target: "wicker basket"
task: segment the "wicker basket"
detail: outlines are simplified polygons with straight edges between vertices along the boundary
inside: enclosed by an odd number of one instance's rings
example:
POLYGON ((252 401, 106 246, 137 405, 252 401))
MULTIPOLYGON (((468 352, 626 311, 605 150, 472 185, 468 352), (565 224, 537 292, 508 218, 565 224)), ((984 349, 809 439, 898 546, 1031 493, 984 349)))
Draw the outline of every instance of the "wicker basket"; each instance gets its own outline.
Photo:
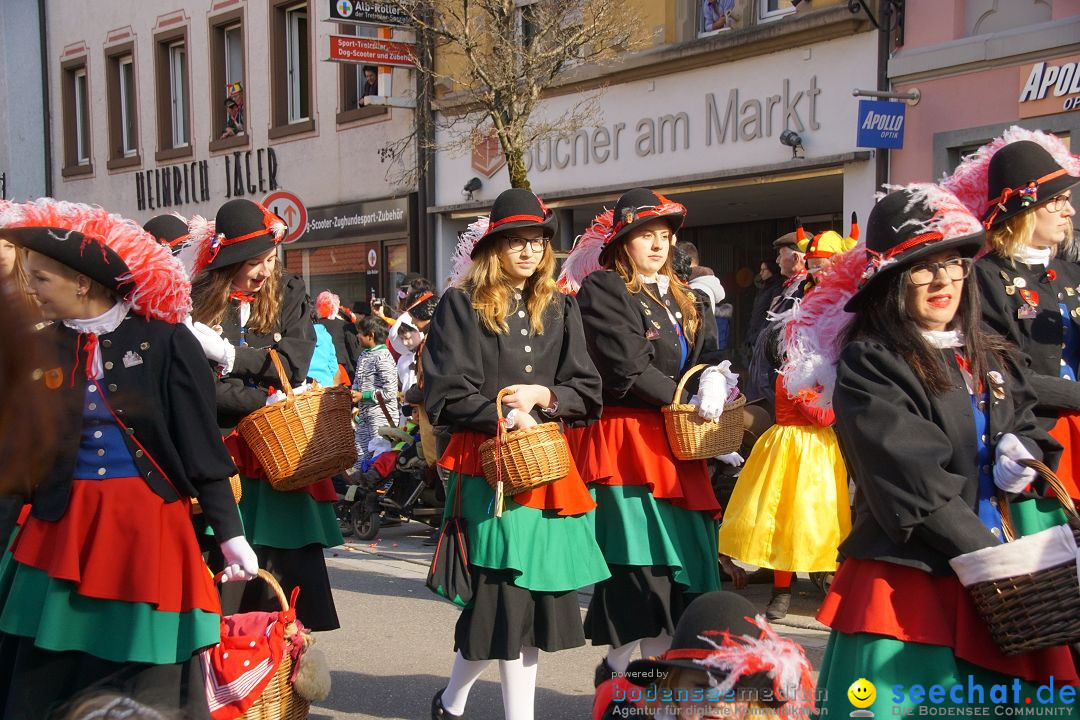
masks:
POLYGON ((294 394, 277 352, 271 348, 269 354, 279 376, 286 399, 252 412, 239 422, 236 430, 253 452, 264 470, 270 484, 279 491, 294 490, 346 470, 355 464, 357 456, 351 422, 352 399, 350 390, 342 386, 326 387, 315 386, 300 394, 294 394))
MULTIPOLYGON (((286 647, 284 655, 277 669, 259 697, 241 717, 245 720, 304 720, 309 716, 310 703, 294 691, 290 681, 295 663, 288 650, 289 642, 292 637, 299 629, 295 623, 289 623, 285 629, 286 647)), ((274 576, 261 568, 257 575, 270 586, 279 601, 282 611, 290 610, 289 603, 280 585, 274 576)), ((223 574, 219 573, 215 576, 215 582, 219 582, 223 574)))
MULTIPOLYGON (((231 491, 235 502, 238 503, 242 497, 242 485, 239 475, 232 475, 229 479, 231 491)), ((191 502, 191 508, 192 514, 201 514, 202 510, 198 499, 193 498, 191 502)))
MULTIPOLYGON (((507 433, 499 421, 495 437, 482 443, 479 448, 485 479, 496 492, 496 516, 501 516, 502 496, 510 496, 540 487, 565 477, 570 471, 570 460, 569 449, 557 423, 551 422, 507 433)), ((496 399, 498 417, 502 418, 502 399, 511 391, 502 389, 496 399)))
MULTIPOLYGON (((1014 655, 1052 646, 1067 644, 1080 640, 1080 586, 1076 558, 1070 558, 1065 562, 1028 573, 974 583, 966 587, 998 647, 1006 655, 1014 655)), ((1026 465, 1035 469, 1048 483, 1063 506, 1072 535, 1080 544, 1080 516, 1060 481, 1048 467, 1037 461, 1021 461, 1026 465)), ((1001 514, 1005 539, 1011 543, 1015 538, 1007 502, 1001 496, 997 504, 1001 514)), ((968 556, 980 555, 980 562, 993 566, 995 557, 1010 550, 1006 544, 977 551, 968 556)), ((1054 532, 1056 528, 1042 532, 1054 532)))
POLYGON ((744 425, 741 409, 745 404, 745 396, 741 395, 726 405, 719 421, 709 421, 698 416, 696 405, 680 403, 685 385, 691 376, 706 368, 707 364, 699 364, 687 371, 678 383, 672 403, 661 409, 665 422, 666 433, 674 456, 681 460, 701 460, 737 451, 742 443, 744 425))

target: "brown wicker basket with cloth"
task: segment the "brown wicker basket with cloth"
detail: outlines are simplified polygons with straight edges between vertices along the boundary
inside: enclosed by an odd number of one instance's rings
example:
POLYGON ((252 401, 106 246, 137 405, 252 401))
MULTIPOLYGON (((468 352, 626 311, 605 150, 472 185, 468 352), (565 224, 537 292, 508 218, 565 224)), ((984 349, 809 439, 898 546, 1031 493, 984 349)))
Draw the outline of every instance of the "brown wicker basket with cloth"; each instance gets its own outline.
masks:
POLYGON ((724 412, 718 421, 710 421, 698 416, 696 405, 680 402, 686 384, 692 376, 706 368, 707 364, 699 364, 687 371, 679 381, 671 404, 661 408, 665 423, 665 430, 673 453, 679 460, 701 460, 737 451, 742 442, 744 428, 741 408, 746 404, 745 396, 741 395, 731 402, 725 404, 724 412))

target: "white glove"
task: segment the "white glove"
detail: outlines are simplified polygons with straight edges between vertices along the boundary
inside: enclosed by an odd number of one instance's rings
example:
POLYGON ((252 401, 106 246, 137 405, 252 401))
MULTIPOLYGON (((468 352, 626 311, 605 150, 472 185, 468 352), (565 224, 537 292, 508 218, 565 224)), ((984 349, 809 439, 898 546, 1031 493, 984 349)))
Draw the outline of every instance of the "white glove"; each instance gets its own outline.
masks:
POLYGON ((199 342, 206 357, 220 367, 225 368, 226 372, 230 371, 235 357, 235 348, 217 332, 202 322, 194 322, 190 326, 194 335, 199 342))
POLYGON ((993 467, 993 477, 995 485, 1003 491, 1015 493, 1021 491, 1036 478, 1036 474, 1034 469, 1021 465, 1017 460, 1034 459, 1032 455, 1014 434, 1006 433, 999 440, 996 447, 996 460, 993 467))
POLYGON ((744 458, 737 452, 733 452, 724 455, 720 455, 715 458, 722 463, 734 467, 739 467, 745 462, 744 458))
POLYGON ((713 421, 719 420, 723 412, 725 404, 733 391, 737 394, 737 375, 730 371, 730 361, 725 361, 718 365, 704 370, 699 385, 699 390, 696 403, 699 416, 706 420, 713 421))
POLYGON ((254 551, 244 536, 237 536, 219 544, 226 564, 223 573, 223 582, 238 581, 247 581, 257 574, 259 567, 258 559, 254 551))

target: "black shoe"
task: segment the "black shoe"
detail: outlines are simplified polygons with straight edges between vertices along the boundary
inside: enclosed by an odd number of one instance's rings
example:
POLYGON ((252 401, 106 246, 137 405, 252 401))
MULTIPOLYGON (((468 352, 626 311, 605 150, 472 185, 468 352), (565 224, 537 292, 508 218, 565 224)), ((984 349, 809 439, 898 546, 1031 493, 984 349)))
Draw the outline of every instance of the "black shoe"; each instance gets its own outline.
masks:
POLYGON ((774 589, 772 596, 766 610, 766 618, 771 621, 783 619, 789 612, 792 594, 789 588, 783 589, 774 589))
POLYGON ((613 678, 616 672, 607 662, 606 657, 596 666, 594 677, 594 687, 598 687, 613 678))
POLYGON ((459 715, 455 715, 446 710, 441 701, 441 696, 445 688, 443 688, 434 695, 431 706, 431 716, 432 720, 439 720, 443 719, 452 720, 463 720, 465 714, 459 715))
POLYGON ((827 595, 831 586, 833 580, 834 574, 830 572, 812 572, 809 574, 811 580, 816 587, 820 590, 823 595, 827 595))

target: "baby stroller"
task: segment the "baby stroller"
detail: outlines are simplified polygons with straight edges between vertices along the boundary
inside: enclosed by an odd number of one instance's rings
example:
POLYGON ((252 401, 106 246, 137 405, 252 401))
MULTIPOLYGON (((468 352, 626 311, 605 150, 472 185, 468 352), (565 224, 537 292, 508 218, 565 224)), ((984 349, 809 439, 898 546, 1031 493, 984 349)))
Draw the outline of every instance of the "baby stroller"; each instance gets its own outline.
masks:
POLYGON ((428 468, 424 460, 419 439, 419 427, 409 422, 405 429, 384 426, 377 432, 393 444, 391 448, 381 453, 364 465, 360 473, 349 474, 339 509, 339 517, 346 520, 359 540, 368 541, 376 538, 381 527, 414 520, 437 528, 441 523, 445 492, 437 475, 428 468))

